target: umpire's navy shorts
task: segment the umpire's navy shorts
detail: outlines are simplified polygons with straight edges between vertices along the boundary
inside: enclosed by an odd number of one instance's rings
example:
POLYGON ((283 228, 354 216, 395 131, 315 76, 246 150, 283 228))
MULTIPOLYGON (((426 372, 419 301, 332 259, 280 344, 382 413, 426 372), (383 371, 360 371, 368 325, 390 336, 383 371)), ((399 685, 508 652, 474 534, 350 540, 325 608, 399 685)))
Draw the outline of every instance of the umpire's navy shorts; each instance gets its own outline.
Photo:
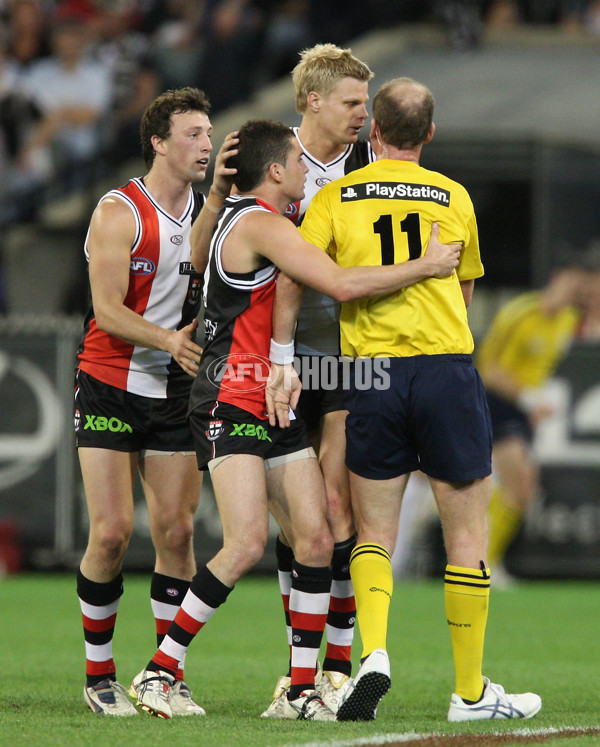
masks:
POLYGON ((373 387, 365 388, 364 370, 351 377, 351 389, 346 393, 345 403, 349 413, 346 422, 346 464, 352 472, 368 479, 390 479, 419 469, 432 478, 452 482, 465 482, 491 475, 491 457, 492 435, 489 410, 483 384, 470 355, 448 354, 389 359, 387 382, 375 378, 373 387))
POLYGON ((303 355, 299 357, 300 363, 300 376, 302 383, 302 388, 299 399, 297 410, 306 425, 307 431, 311 433, 319 429, 321 418, 332 412, 344 410, 343 395, 343 374, 342 367, 338 364, 337 369, 332 372, 330 385, 326 389, 323 385, 320 362, 326 358, 332 360, 329 356, 324 357, 303 355), (308 364, 312 364, 312 369, 319 373, 312 379, 306 373, 308 364))

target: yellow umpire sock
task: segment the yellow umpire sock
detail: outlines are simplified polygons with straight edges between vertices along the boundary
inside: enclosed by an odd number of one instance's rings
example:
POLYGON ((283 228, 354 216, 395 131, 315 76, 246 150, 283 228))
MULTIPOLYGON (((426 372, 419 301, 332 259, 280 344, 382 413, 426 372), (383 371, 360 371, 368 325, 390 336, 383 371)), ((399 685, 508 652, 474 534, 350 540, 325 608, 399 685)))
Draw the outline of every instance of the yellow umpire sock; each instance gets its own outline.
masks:
POLYGON ((455 693, 465 700, 476 701, 481 697, 483 688, 482 665, 485 633, 489 603, 490 579, 489 569, 485 569, 483 562, 480 570, 447 565, 445 573, 445 606, 448 624, 450 631, 455 670, 455 693))
POLYGON ((393 588, 393 579, 390 555, 382 545, 368 543, 356 545, 351 555, 350 564, 350 572, 355 594, 357 613, 357 619, 363 646, 362 658, 368 656, 374 649, 386 649, 386 643, 389 609, 393 588))
POLYGON ((523 512, 518 507, 507 504, 504 498, 503 492, 499 486, 494 486, 488 512, 489 533, 488 546, 488 560, 490 567, 494 568, 498 564, 502 563, 506 552, 520 527, 523 519, 523 512))

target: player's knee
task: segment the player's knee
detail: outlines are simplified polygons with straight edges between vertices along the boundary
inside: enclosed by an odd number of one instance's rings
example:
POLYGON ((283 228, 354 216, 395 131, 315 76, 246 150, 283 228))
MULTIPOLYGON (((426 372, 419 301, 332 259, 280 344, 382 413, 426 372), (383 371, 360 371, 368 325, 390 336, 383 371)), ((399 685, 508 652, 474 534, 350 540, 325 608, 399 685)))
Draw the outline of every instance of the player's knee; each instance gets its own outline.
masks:
POLYGON ((183 517, 166 528, 163 533, 162 544, 166 549, 172 552, 182 554, 187 554, 193 541, 193 522, 191 518, 183 517))
POLYGON ((113 524, 106 525, 95 531, 90 536, 90 544, 94 545, 98 554, 105 558, 107 563, 112 564, 120 560, 124 555, 126 551, 131 537, 132 527, 127 524, 113 524))
POLYGON ((267 540, 266 536, 258 535, 251 538, 248 544, 245 555, 246 555, 248 565, 247 568, 248 570, 258 563, 264 555, 267 540))
POLYGON ((260 532, 249 532, 244 536, 238 538, 234 541, 227 542, 225 546, 232 572, 239 577, 240 577, 250 570, 260 561, 264 554, 267 541, 267 535, 260 532))
POLYGON ((294 547, 294 554, 297 561, 303 564, 324 566, 330 564, 333 552, 333 537, 325 526, 323 529, 308 536, 305 536, 297 540, 294 547))
MULTIPOLYGON (((346 525, 349 527, 352 525, 352 513, 350 508, 350 504, 348 496, 337 488, 328 486, 327 489, 327 517, 329 522, 332 527, 340 527, 346 525)), ((349 530, 349 534, 353 533, 349 530)))

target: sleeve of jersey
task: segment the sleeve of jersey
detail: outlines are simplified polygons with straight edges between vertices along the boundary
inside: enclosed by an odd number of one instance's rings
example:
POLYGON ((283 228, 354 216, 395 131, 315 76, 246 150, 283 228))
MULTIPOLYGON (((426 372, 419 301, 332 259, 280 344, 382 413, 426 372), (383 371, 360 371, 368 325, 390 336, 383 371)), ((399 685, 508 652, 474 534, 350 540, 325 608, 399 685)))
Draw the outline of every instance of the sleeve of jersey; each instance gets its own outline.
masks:
POLYGON ((475 279, 484 276, 484 268, 481 261, 479 245, 478 232, 475 214, 471 203, 471 209, 467 215, 466 224, 466 241, 462 252, 459 266, 457 272, 458 280, 465 281, 475 279))
POLYGON ((305 239, 327 253, 333 258, 335 258, 335 247, 333 233, 333 218, 329 194, 330 190, 322 189, 313 198, 304 216, 300 229, 302 234, 305 239))

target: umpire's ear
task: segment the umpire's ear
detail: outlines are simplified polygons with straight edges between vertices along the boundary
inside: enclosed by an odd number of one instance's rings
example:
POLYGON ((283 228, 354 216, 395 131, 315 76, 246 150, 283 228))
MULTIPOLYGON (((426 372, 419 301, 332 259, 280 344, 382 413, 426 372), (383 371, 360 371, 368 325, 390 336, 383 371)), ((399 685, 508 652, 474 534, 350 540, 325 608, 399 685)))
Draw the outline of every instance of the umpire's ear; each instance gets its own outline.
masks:
POLYGON ((377 155, 379 157, 383 151, 384 147, 380 137, 380 132, 379 127, 376 120, 374 118, 371 120, 370 135, 370 140, 371 146, 377 155))

